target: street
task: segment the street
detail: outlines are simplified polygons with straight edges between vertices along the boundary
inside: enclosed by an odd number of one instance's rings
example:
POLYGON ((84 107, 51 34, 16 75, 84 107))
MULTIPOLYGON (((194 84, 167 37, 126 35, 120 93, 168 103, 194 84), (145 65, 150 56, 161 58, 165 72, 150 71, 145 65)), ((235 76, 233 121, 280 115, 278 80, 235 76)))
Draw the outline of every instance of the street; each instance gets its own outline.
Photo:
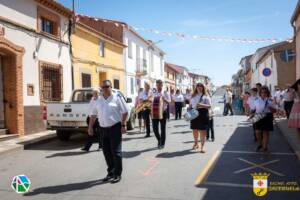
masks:
MULTIPOLYGON (((215 121, 215 142, 208 141, 205 146, 206 153, 202 154, 198 151, 192 150, 193 138, 188 122, 181 120, 177 121, 173 120, 167 123, 167 136, 166 147, 162 150, 156 149, 157 142, 152 132, 150 138, 146 138, 136 130, 130 132, 123 136, 123 169, 122 182, 115 184, 103 184, 100 179, 106 176, 106 165, 102 152, 96 151, 97 145, 92 146, 92 151, 88 153, 80 152, 85 140, 85 135, 77 135, 67 142, 63 142, 56 140, 46 143, 31 146, 22 151, 15 151, 0 156, 0 192, 1 200, 24 199, 74 199, 117 199, 121 200, 130 199, 179 199, 183 200, 216 199, 256 199, 252 189, 253 178, 249 173, 260 172, 270 172, 269 181, 300 181, 300 164, 284 139, 277 129, 270 135, 269 153, 255 153, 256 145, 253 141, 252 127, 246 121, 246 116, 222 116, 223 105, 218 102, 221 96, 214 96, 214 102, 216 114, 215 121), (30 179, 32 184, 29 192, 25 194, 16 194, 10 186, 13 176, 25 173, 30 179), (210 168, 201 184, 195 183, 212 158, 216 156, 218 151, 219 153, 215 163, 210 168)), ((263 199, 299 199, 299 192, 287 192, 269 191, 263 199)))

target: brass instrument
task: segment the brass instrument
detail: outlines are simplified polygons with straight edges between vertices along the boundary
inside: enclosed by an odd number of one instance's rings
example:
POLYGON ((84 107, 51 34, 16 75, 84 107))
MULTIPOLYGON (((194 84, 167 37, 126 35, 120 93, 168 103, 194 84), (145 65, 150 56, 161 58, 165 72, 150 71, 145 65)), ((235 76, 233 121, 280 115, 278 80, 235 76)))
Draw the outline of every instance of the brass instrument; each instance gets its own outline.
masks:
POLYGON ((135 113, 139 113, 141 111, 145 109, 150 109, 152 104, 151 101, 147 100, 146 100, 142 102, 135 108, 135 113))

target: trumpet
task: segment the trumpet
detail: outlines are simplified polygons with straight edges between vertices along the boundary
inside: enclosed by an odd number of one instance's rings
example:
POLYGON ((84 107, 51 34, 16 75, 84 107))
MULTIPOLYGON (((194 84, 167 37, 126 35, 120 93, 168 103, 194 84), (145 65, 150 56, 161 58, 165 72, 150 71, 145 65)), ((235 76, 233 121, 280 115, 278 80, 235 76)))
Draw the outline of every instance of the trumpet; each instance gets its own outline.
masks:
POLYGON ((151 108, 151 106, 152 102, 148 100, 146 100, 142 102, 135 108, 135 113, 138 113, 146 108, 151 108))

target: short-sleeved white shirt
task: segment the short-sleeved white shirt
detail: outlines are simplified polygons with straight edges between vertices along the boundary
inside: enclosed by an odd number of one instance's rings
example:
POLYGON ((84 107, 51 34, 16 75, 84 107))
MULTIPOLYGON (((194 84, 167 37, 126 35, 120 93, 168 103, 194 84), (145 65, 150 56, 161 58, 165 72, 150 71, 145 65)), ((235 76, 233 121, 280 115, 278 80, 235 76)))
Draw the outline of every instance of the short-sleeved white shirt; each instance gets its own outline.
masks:
POLYGON ((256 113, 261 113, 265 112, 267 113, 271 112, 269 108, 270 107, 276 109, 276 105, 274 103, 270 98, 266 99, 263 99, 260 97, 255 100, 254 105, 256 113), (268 101, 268 103, 265 102, 268 101))
POLYGON ((129 111, 129 109, 123 97, 118 94, 112 94, 111 96, 106 99, 101 95, 96 102, 93 108, 91 115, 96 115, 98 116, 98 120, 101 127, 109 127, 114 125, 117 123, 121 122, 122 118, 122 114, 130 112, 129 111))
POLYGON ((176 94, 174 95, 173 96, 173 100, 176 102, 184 102, 184 96, 181 94, 176 94))
POLYGON ((152 96, 152 93, 150 89, 148 92, 144 91, 139 94, 139 99, 143 101, 148 99, 148 98, 152 96))
POLYGON ((254 105, 255 101, 259 98, 256 96, 251 96, 249 97, 247 102, 251 110, 255 110, 255 103, 254 105))
POLYGON ((209 105, 211 105, 211 100, 209 96, 207 95, 198 94, 196 96, 192 97, 190 102, 192 107, 192 108, 197 109, 197 104, 199 103, 209 105), (201 97, 202 95, 202 99, 201 98, 201 97), (200 102, 200 98, 201 100, 200 102))
POLYGON ((88 112, 89 116, 90 116, 97 101, 98 97, 99 98, 98 96, 96 100, 93 96, 89 103, 88 108, 88 112))

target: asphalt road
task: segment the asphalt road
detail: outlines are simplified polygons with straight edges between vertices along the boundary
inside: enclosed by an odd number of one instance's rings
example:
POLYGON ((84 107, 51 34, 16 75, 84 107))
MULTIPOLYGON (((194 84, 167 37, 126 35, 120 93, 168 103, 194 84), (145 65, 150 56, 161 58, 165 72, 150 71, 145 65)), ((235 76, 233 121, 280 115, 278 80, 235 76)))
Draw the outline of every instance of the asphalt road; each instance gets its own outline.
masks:
MULTIPOLYGON (((77 135, 67 142, 63 142, 56 140, 43 144, 35 145, 25 150, 8 153, 0 156, 0 200, 31 199, 58 199, 62 200, 69 199, 75 200, 114 199, 122 200, 141 199, 179 199, 183 200, 216 199, 257 199, 252 190, 252 184, 253 180, 250 173, 257 172, 270 172, 269 181, 297 181, 300 185, 300 164, 277 129, 271 134, 270 143, 270 154, 255 153, 256 145, 253 141, 252 128, 245 120, 245 116, 221 116, 223 109, 222 104, 218 103, 220 96, 214 98, 215 111, 217 115, 215 119, 215 142, 206 142, 206 153, 202 154, 197 151, 191 150, 193 143, 193 137, 188 123, 182 120, 178 121, 172 120, 167 124, 167 139, 165 149, 159 151, 156 147, 157 143, 155 137, 146 138, 136 131, 132 131, 123 137, 123 172, 122 181, 117 184, 103 183, 99 180, 106 175, 106 166, 102 152, 96 151, 97 145, 92 146, 92 151, 88 153, 83 153, 79 150, 83 145, 85 136, 77 135), (28 176, 32 183, 30 192, 25 194, 18 194, 13 191, 10 185, 12 177, 23 173, 28 176), (221 152, 214 165, 210 169, 204 182, 195 186, 195 182, 217 151, 221 152)), ((266 199, 300 199, 299 192, 276 192, 267 192, 266 199)))

